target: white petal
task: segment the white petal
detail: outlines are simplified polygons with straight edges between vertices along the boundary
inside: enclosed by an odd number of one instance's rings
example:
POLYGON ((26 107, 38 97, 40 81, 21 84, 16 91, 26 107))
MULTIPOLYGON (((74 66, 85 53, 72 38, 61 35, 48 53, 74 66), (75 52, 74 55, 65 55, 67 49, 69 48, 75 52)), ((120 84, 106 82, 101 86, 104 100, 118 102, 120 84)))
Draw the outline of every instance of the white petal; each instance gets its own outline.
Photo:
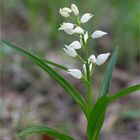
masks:
POLYGON ((63 7, 65 8, 62 8, 62 10, 68 13, 71 13, 73 11, 69 8, 67 7, 63 7))
POLYGON ((81 27, 77 27, 73 30, 73 34, 83 34, 84 32, 84 31, 81 27))
POLYGON ((108 33, 98 30, 96 31, 92 34, 92 38, 94 39, 99 38, 107 34, 108 33))
POLYGON ((72 57, 76 57, 77 56, 77 52, 72 48, 66 45, 65 44, 65 48, 63 48, 66 53, 70 56, 72 57))
POLYGON ((66 17, 66 18, 70 16, 68 12, 65 11, 60 8, 59 13, 62 15, 60 16, 66 17))
POLYGON ((85 23, 89 21, 92 17, 94 15, 89 14, 91 13, 88 13, 84 14, 81 18, 81 23, 85 23))
POLYGON ((86 34, 84 36, 84 41, 87 42, 88 36, 88 32, 86 32, 86 34))
POLYGON ((100 54, 97 58, 96 64, 99 65, 103 64, 107 59, 109 57, 110 53, 106 53, 104 54, 100 54))
POLYGON ((71 4, 71 9, 75 15, 79 15, 79 11, 78 7, 74 4, 71 4))
POLYGON ((78 41, 74 41, 68 46, 74 49, 80 49, 81 47, 81 43, 78 41))
POLYGON ((78 69, 68 69, 68 73, 72 75, 74 77, 78 79, 81 79, 82 78, 82 74, 80 70, 78 69))
POLYGON ((97 60, 96 59, 95 55, 91 55, 88 60, 90 61, 88 62, 94 63, 92 64, 96 63, 97 60))

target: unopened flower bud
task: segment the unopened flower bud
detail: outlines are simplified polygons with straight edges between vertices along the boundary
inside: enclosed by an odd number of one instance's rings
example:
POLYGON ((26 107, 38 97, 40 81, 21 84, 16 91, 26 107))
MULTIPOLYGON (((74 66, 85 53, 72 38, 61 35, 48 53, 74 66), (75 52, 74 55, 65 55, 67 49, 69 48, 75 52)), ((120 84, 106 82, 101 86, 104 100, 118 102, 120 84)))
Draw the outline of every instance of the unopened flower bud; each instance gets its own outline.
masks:
POLYGON ((94 32, 93 31, 92 38, 94 39, 99 38, 107 34, 108 33, 98 30, 94 32))
POLYGON ((74 77, 78 79, 81 79, 82 78, 82 74, 80 70, 78 69, 68 69, 68 73, 72 75, 74 77))
POLYGON ((96 59, 95 55, 91 55, 88 60, 90 61, 88 62, 94 63, 92 64, 96 63, 97 59, 96 59))
POLYGON ((62 8, 62 10, 68 13, 71 13, 73 11, 69 8, 67 7, 63 7, 65 8, 62 8))
POLYGON ((59 12, 61 15, 62 16, 66 18, 70 16, 69 13, 64 10, 60 8, 59 12))
POLYGON ((79 15, 79 11, 78 7, 74 4, 71 4, 71 9, 75 15, 79 15))
POLYGON ((97 58, 96 64, 99 65, 103 64, 108 58, 110 55, 110 53, 106 53, 104 54, 100 54, 97 58))
POLYGON ((81 18, 81 23, 85 23, 89 21, 92 17, 94 15, 89 14, 91 13, 88 13, 84 14, 81 18))

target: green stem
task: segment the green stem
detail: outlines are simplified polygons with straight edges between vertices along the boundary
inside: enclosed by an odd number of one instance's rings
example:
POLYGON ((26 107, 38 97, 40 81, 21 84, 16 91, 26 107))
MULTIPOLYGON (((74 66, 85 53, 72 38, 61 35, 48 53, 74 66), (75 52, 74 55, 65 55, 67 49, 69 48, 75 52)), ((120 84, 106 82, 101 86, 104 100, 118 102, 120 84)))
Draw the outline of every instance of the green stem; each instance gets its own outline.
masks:
POLYGON ((91 82, 91 78, 88 82, 87 87, 88 98, 89 112, 91 112, 92 108, 92 91, 91 82))
POLYGON ((85 56, 86 64, 85 62, 86 66, 86 72, 87 76, 86 74, 87 78, 87 97, 89 108, 89 113, 92 109, 92 90, 91 83, 90 72, 88 60, 88 55, 86 47, 86 44, 84 39, 84 35, 82 35, 83 48, 85 56))

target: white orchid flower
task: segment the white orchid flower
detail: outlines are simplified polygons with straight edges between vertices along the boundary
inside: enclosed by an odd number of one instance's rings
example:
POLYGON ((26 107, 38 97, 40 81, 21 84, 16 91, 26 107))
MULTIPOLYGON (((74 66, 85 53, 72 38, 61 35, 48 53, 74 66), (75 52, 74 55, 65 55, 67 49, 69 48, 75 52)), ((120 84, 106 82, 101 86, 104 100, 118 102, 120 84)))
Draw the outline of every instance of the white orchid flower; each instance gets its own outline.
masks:
POLYGON ((76 53, 75 49, 72 48, 66 45, 65 44, 65 48, 63 48, 66 53, 70 56, 72 57, 76 57, 77 55, 77 51, 76 53))
POLYGON ((84 34, 84 30, 80 27, 79 26, 77 27, 73 30, 73 34, 84 34))
POLYGON ((72 11, 70 8, 66 7, 64 7, 63 9, 62 7, 62 11, 64 11, 68 13, 71 13, 72 11))
POLYGON ((74 24, 70 23, 66 23, 64 22, 58 30, 64 30, 67 34, 72 35, 73 33, 74 24))
POLYGON ((81 47, 81 43, 78 41, 74 41, 68 46, 74 49, 80 49, 81 47))
POLYGON ((98 65, 102 65, 108 58, 110 55, 110 53, 106 53, 104 54, 100 54, 97 58, 96 64, 98 65))
MULTIPOLYGON (((92 67, 93 65, 92 62, 89 66, 90 73, 92 71, 92 67)), ((86 74, 86 66, 87 65, 83 64, 83 69, 86 74)))
POLYGON ((107 33, 99 30, 95 30, 97 31, 93 32, 92 37, 94 39, 99 38, 107 34, 107 33))
POLYGON ((62 16, 66 18, 70 16, 70 14, 65 10, 60 8, 59 12, 61 15, 62 16))
POLYGON ((90 62, 94 64, 95 64, 97 60, 95 56, 96 55, 91 55, 88 60, 90 62))
POLYGON ((81 79, 82 78, 82 74, 80 70, 78 69, 68 69, 68 73, 72 75, 74 77, 78 79, 81 79))
POLYGON ((79 15, 79 11, 78 7, 74 4, 71 4, 71 9, 75 15, 79 15))
POLYGON ((94 64, 101 65, 107 60, 110 55, 110 53, 104 53, 106 54, 102 54, 98 55, 97 60, 96 57, 93 55, 92 54, 89 58, 89 61, 94 64))
POLYGON ((84 14, 81 18, 81 23, 85 23, 89 21, 92 17, 94 15, 89 14, 91 13, 88 13, 84 14))

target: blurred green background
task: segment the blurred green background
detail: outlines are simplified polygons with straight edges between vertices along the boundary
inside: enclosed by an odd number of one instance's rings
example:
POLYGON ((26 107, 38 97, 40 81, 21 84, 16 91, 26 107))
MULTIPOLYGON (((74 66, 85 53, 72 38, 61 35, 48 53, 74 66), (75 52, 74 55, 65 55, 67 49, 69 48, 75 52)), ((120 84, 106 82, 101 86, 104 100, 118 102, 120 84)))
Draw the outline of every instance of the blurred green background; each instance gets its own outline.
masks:
MULTIPOLYGON (((72 41, 73 37, 69 36, 62 32, 58 31, 59 26, 65 19, 59 15, 58 9, 66 6, 70 7, 71 2, 77 4, 79 8, 81 17, 86 12, 92 13, 95 16, 84 27, 91 33, 98 29, 108 32, 108 35, 98 40, 91 40, 88 47, 89 51, 92 52, 94 47, 97 54, 105 52, 112 52, 116 46, 120 46, 120 50, 117 65, 114 73, 111 93, 126 86, 134 84, 139 82, 140 76, 139 66, 140 52, 140 2, 136 0, 88 0, 84 1, 80 0, 29 0, 1 0, 0 4, 1 10, 1 38, 40 56, 72 68, 81 68, 81 64, 78 63, 78 60, 73 59, 66 55, 63 51, 64 44, 68 44, 72 41)), ((78 107, 74 104, 70 97, 65 94, 61 88, 42 71, 23 57, 12 50, 7 48, 1 48, 0 56, 1 60, 1 108, 0 119, 2 123, 2 133, 0 134, 1 140, 18 140, 16 133, 21 130, 30 126, 41 124, 48 124, 53 127, 74 135, 79 140, 84 140, 85 138, 84 131, 85 133, 85 123, 83 116, 80 112, 78 107)), ((105 125, 102 131, 101 139, 110 140, 120 140, 138 140, 138 134, 140 130, 139 125, 140 118, 139 109, 140 108, 139 101, 140 97, 137 93, 132 96, 127 97, 119 102, 113 104, 109 109, 105 125)), ((106 64, 96 70, 97 75, 94 75, 94 93, 96 98, 99 89, 100 83, 106 68, 106 64)), ((82 84, 61 70, 60 73, 72 83, 76 88, 82 92, 85 90, 82 84)), ((33 140, 31 139, 50 140, 46 136, 23 138, 22 139, 33 140)))

